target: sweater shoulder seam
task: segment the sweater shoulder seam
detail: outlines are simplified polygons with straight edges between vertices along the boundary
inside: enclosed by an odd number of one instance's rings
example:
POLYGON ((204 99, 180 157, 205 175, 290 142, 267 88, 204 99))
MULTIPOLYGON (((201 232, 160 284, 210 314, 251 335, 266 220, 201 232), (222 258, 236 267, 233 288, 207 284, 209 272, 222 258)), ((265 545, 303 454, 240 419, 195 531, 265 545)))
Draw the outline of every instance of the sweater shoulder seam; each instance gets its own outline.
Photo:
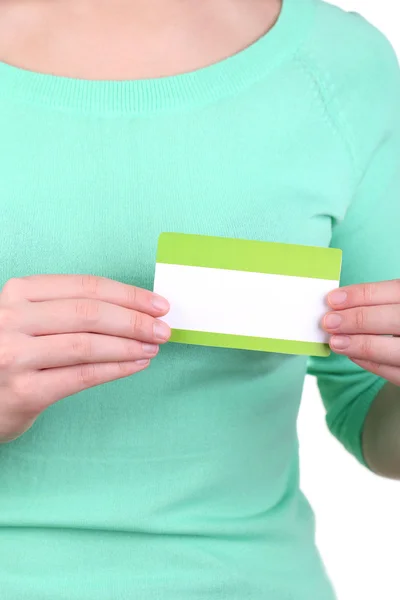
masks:
POLYGON ((303 47, 303 52, 299 52, 295 57, 295 61, 299 67, 308 77, 314 89, 315 94, 323 108, 324 118, 329 124, 335 135, 340 138, 344 147, 348 157, 353 178, 353 185, 356 187, 362 173, 356 148, 355 137, 349 124, 349 121, 339 100, 335 84, 327 68, 323 68, 319 66, 317 60, 309 52, 305 53, 303 47))

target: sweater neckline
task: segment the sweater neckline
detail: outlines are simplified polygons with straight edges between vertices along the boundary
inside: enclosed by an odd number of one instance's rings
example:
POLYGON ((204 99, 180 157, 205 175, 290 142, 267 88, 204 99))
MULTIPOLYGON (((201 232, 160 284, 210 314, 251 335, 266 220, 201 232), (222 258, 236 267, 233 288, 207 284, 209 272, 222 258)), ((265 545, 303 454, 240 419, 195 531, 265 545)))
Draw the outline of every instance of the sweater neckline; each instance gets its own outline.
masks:
POLYGON ((153 113, 189 109, 211 103, 236 94, 266 76, 270 71, 296 52, 310 24, 310 17, 315 0, 283 0, 280 16, 274 26, 265 35, 243 50, 227 58, 206 67, 179 75, 148 79, 114 81, 77 79, 34 72, 0 62, 0 98, 6 96, 14 103, 19 100, 25 103, 44 105, 52 109, 102 113, 153 113))

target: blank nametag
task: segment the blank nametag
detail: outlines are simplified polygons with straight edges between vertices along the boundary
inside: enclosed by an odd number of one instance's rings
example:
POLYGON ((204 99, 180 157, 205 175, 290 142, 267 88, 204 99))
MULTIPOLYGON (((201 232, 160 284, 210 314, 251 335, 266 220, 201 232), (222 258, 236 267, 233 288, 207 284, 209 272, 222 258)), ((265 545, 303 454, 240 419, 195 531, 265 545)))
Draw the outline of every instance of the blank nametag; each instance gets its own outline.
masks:
POLYGON ((167 299, 172 307, 169 313, 164 319, 172 329, 171 341, 179 343, 314 356, 329 356, 328 335, 321 328, 321 320, 327 311, 326 298, 328 293, 339 286, 342 252, 336 249, 173 233, 162 233, 159 239, 156 264, 154 291, 167 299))

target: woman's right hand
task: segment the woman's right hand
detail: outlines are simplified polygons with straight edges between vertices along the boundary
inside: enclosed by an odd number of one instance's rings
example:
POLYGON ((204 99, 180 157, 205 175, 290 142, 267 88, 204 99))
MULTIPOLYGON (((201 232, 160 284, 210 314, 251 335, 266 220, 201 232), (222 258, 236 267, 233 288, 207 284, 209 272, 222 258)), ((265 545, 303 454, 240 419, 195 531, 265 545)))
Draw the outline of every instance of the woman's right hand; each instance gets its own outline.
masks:
POLYGON ((56 401, 91 387, 132 375, 147 368, 151 359, 156 356, 160 344, 165 343, 170 337, 170 328, 157 318, 164 316, 170 309, 167 301, 148 291, 107 279, 93 276, 59 275, 44 275, 10 280, 0 293, 0 443, 10 441, 18 437, 30 427, 40 413, 56 401))

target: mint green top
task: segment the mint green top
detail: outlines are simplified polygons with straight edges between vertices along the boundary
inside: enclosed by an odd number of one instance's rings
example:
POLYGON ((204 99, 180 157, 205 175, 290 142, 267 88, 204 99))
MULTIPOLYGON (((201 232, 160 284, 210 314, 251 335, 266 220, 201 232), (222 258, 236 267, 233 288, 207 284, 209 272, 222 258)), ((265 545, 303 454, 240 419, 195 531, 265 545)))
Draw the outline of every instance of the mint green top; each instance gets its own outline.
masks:
MULTIPOLYGON (((316 0, 284 0, 282 16, 273 30, 248 49, 216 65, 186 75, 150 81, 89 82, 42 75, 0 64, 0 286, 9 278, 38 273, 94 273, 147 288, 152 288, 158 235, 170 231, 342 248, 344 255, 343 284, 399 277, 400 167, 400 75, 394 52, 383 36, 362 19, 316 0)), ((306 357, 168 344, 146 372, 62 400, 44 413, 29 432, 13 443, 0 447, 0 594, 2 600, 330 600, 335 597, 315 547, 313 513, 300 490, 296 422, 307 363, 306 357)), ((362 462, 360 439, 364 418, 383 381, 341 357, 313 359, 309 370, 318 376, 331 431, 362 462)), ((255 298, 249 298, 249 310, 264 311, 255 298)))

